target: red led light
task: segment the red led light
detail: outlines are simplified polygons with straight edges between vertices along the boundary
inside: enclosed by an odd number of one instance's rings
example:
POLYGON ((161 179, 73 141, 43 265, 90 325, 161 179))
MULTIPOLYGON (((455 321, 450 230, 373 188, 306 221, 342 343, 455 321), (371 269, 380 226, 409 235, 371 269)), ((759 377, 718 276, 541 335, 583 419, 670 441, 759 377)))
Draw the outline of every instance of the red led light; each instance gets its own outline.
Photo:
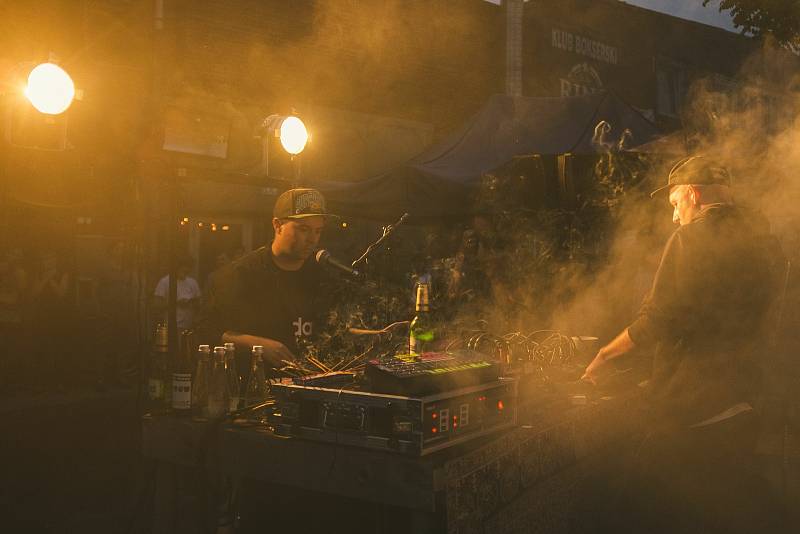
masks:
POLYGON ((432 418, 435 419, 438 417, 438 414, 435 412, 432 413, 432 418))
POLYGON ((503 400, 498 400, 497 406, 498 410, 502 410, 504 409, 504 405, 502 401, 503 400))
POLYGON ((458 426, 456 422, 454 421, 452 426, 454 427, 452 428, 456 428, 458 426))
POLYGON ((432 433, 437 433, 438 429, 435 427, 432 428, 432 433))

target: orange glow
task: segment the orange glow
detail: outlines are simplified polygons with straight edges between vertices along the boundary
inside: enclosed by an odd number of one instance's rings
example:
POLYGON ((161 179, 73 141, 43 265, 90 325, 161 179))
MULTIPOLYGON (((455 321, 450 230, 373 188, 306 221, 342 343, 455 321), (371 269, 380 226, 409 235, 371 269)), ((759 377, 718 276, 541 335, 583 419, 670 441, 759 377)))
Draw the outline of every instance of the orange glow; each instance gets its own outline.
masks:
POLYGON ((435 427, 432 428, 432 433, 437 433, 438 429, 435 427))
POLYGON ((499 400, 497 404, 498 410, 502 410, 504 409, 504 405, 502 401, 503 400, 499 400))

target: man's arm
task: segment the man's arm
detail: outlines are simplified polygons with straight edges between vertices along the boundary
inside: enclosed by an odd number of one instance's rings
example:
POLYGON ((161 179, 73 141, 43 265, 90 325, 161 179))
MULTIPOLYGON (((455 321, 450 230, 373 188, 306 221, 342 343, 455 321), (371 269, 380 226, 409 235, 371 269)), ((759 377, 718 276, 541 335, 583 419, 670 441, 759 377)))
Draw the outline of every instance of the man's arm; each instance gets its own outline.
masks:
POLYGON ((595 383, 599 374, 607 362, 627 353, 638 345, 647 346, 664 339, 671 332, 676 331, 680 324, 690 316, 684 311, 689 304, 686 283, 687 276, 684 266, 686 257, 681 234, 676 231, 668 240, 650 291, 641 308, 637 319, 610 342, 599 350, 596 356, 586 369, 582 379, 595 383))
POLYGON ((629 352, 636 346, 630 336, 627 327, 609 343, 600 349, 593 360, 586 369, 581 379, 595 383, 599 373, 606 363, 629 352))
POLYGON ((293 361, 295 357, 284 344, 275 340, 250 334, 231 331, 225 331, 222 335, 222 339, 223 343, 234 343, 239 348, 249 350, 255 345, 261 345, 264 349, 263 356, 267 359, 267 364, 276 369, 284 366, 284 361, 293 361))

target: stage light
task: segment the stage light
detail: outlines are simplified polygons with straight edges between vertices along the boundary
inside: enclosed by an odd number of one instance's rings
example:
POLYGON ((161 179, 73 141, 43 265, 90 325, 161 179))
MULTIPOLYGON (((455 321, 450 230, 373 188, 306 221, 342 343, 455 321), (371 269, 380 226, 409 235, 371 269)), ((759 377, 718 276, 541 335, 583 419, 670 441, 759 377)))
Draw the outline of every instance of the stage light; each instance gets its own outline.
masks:
POLYGON ((29 73, 27 86, 24 90, 25 96, 37 110, 44 114, 53 115, 61 114, 69 108, 75 96, 75 86, 69 75, 60 67, 52 63, 44 63, 37 66, 29 73))
POLYGON ((295 116, 288 116, 281 121, 280 130, 280 140, 284 150, 293 155, 297 155, 303 151, 308 140, 308 132, 302 120, 295 116))

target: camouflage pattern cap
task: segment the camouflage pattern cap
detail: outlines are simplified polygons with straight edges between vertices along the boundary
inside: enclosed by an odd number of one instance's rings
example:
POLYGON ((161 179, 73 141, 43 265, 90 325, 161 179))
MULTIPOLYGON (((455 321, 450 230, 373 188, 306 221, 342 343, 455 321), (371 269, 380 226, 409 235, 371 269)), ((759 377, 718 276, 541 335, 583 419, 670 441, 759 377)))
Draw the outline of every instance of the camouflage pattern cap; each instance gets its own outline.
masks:
POLYGON ((275 204, 273 212, 273 216, 280 219, 296 219, 314 216, 321 216, 332 217, 333 215, 327 213, 325 200, 322 194, 318 190, 307 188, 299 188, 286 191, 279 196, 275 204))

